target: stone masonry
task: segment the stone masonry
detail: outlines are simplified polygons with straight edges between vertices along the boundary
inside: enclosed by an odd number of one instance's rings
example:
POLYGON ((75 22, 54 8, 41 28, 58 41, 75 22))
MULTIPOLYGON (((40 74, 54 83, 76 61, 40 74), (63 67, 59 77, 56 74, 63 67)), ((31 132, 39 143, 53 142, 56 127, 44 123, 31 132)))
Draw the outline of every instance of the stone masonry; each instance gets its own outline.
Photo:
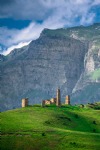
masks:
POLYGON ((70 97, 71 96, 67 95, 65 100, 65 104, 70 105, 70 97))
POLYGON ((61 106, 60 93, 60 89, 57 89, 57 97, 56 102, 56 106, 61 106))
POLYGON ((28 98, 24 98, 23 100, 22 98, 22 107, 27 107, 28 105, 28 98))

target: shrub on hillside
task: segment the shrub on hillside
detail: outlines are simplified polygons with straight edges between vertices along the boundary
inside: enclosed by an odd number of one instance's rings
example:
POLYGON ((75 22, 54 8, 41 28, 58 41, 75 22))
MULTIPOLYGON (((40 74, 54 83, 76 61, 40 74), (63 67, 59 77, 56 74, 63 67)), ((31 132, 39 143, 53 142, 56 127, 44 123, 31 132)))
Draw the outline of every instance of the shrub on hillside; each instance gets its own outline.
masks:
POLYGON ((93 124, 95 124, 96 126, 96 121, 94 119, 93 124))
POLYGON ((88 108, 92 108, 96 110, 100 110, 100 104, 98 103, 92 104, 94 103, 88 103, 87 106, 88 108))
POLYGON ((37 107, 41 107, 41 105, 39 104, 35 104, 32 106, 37 107))

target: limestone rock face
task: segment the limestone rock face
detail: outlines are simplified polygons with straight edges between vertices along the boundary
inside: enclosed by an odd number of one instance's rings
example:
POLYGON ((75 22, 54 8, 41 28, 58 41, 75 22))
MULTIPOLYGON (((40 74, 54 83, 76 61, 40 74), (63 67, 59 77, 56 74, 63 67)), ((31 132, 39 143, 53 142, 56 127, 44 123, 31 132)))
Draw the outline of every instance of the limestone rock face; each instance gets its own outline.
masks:
POLYGON ((89 72, 93 72, 95 68, 94 64, 95 66, 94 62, 93 57, 89 57, 91 58, 88 58, 86 65, 86 71, 89 72))
MULTIPOLYGON (((96 83, 100 80, 98 76, 97 80, 93 79, 95 76, 95 70, 97 70, 96 75, 100 66, 100 47, 96 47, 96 51, 94 50, 91 52, 91 47, 93 50, 93 45, 97 46, 98 40, 96 40, 99 35, 98 31, 96 31, 96 35, 94 40, 89 39, 90 35, 86 35, 88 29, 91 34, 95 29, 95 25, 88 27, 80 27, 64 29, 52 30, 45 29, 41 34, 38 40, 33 41, 27 46, 20 49, 17 49, 13 51, 7 56, 5 60, 0 63, 0 95, 1 111, 18 107, 21 107, 21 99, 25 97, 29 97, 29 104, 40 103, 44 99, 49 99, 56 96, 56 91, 59 86, 61 93, 62 101, 64 101, 66 95, 71 95, 71 98, 76 101, 77 96, 76 95, 80 96, 81 92, 79 91, 88 85, 88 82, 92 83, 96 83), (72 35, 73 34, 75 35, 75 40, 72 35), (92 44, 90 48, 90 41, 92 44)), ((100 26, 97 23, 96 28, 100 26)), ((95 95, 96 100, 97 95, 95 95)))
POLYGON ((84 63, 84 70, 76 84, 72 92, 72 99, 74 103, 83 103, 81 102, 86 103, 91 102, 100 101, 100 25, 98 25, 98 26, 94 28, 94 34, 98 29, 98 35, 97 33, 89 39, 88 38, 89 42, 89 47, 88 51, 85 56, 84 63))

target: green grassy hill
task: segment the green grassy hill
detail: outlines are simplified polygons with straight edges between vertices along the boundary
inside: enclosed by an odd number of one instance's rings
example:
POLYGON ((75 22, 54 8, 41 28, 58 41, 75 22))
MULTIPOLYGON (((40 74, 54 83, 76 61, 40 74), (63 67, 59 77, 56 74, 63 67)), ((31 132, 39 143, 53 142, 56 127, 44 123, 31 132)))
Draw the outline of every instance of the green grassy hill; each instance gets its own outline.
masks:
POLYGON ((44 108, 37 106, 38 107, 34 106, 33 107, 29 106, 29 107, 19 109, 11 110, 4 112, 1 113, 1 150, 99 150, 100 148, 100 110, 95 110, 90 108, 84 107, 86 108, 80 108, 77 106, 63 106, 60 108, 53 106, 46 107, 44 108))

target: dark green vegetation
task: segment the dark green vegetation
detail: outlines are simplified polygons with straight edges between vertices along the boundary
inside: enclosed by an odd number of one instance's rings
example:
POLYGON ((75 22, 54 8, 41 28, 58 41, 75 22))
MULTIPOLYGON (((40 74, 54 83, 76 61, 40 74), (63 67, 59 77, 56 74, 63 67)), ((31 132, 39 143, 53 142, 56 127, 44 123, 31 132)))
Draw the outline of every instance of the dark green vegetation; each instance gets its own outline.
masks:
MULTIPOLYGON (((99 107, 96 110, 94 107, 90 108, 91 104, 89 104, 83 108, 81 108, 78 106, 65 106, 65 105, 60 108, 54 106, 50 106, 43 108, 39 107, 39 105, 32 106, 26 107, 28 108, 17 109, 4 112, 1 113, 1 150, 68 150, 99 150, 100 146, 100 112, 99 107)), ((99 106, 99 103, 97 105, 99 106)))
POLYGON ((95 23, 94 25, 85 27, 83 26, 81 26, 69 28, 62 29, 64 28, 60 29, 53 30, 45 29, 43 33, 43 34, 49 36, 49 37, 52 36, 63 36, 67 37, 71 35, 73 33, 83 40, 89 40, 87 41, 91 40, 91 41, 95 39, 98 40, 95 42, 97 43, 96 44, 100 45, 100 43, 98 42, 97 42, 98 41, 100 37, 100 35, 98 29, 100 25, 99 23, 95 23))

